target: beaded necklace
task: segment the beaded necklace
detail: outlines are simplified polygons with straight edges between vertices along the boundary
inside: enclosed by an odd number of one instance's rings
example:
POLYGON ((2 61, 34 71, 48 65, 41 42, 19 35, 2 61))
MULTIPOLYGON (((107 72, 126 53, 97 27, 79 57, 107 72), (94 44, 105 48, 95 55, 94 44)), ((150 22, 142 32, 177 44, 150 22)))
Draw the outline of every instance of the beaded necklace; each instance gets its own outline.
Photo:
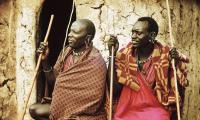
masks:
POLYGON ((152 57, 153 56, 149 56, 147 59, 143 60, 137 60, 138 64, 143 64, 149 61, 152 57))
POLYGON ((135 51, 135 55, 137 55, 136 63, 137 63, 139 70, 142 70, 143 64, 149 61, 149 60, 151 60, 152 57, 152 55, 149 56, 147 59, 144 60, 140 60, 139 54, 137 53, 137 50, 135 51), (137 54, 136 54, 137 53, 137 54))
POLYGON ((72 52, 73 56, 81 56, 84 52, 85 51, 80 52, 76 52, 73 50, 72 52))

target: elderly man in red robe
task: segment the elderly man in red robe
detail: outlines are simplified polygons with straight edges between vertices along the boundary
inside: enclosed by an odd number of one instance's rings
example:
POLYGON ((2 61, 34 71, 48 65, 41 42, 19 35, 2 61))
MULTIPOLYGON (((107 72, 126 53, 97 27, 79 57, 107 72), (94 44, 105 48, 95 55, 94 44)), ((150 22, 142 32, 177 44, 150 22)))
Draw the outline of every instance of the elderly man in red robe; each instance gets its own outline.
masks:
POLYGON ((55 120, 106 120, 106 113, 104 109, 104 102, 106 75, 107 71, 105 62, 99 51, 92 45, 92 40, 95 34, 95 26, 90 20, 86 19, 80 19, 72 23, 68 37, 69 45, 61 52, 55 65, 53 68, 48 64, 48 47, 45 51, 46 44, 41 45, 39 51, 43 52, 42 62, 42 66, 49 83, 53 84, 55 83, 54 89, 53 91, 51 104, 38 104, 40 103, 35 104, 30 107, 30 113, 32 117, 38 120, 48 120, 46 119, 55 120))
MULTIPOLYGON (((115 63, 114 70, 114 96, 115 98, 119 97, 118 103, 115 112, 114 116, 114 120, 170 120, 171 111, 173 106, 175 102, 175 95, 174 74, 171 63, 171 59, 175 59, 176 65, 178 82, 179 86, 183 88, 187 86, 188 82, 186 78, 187 74, 185 63, 188 63, 189 61, 184 55, 180 53, 174 48, 172 49, 168 46, 163 45, 155 39, 158 33, 158 24, 153 18, 149 17, 140 17, 134 25, 132 31, 132 41, 128 45, 117 52, 119 44, 116 37, 112 36, 108 43, 109 50, 111 56, 111 47, 114 46, 115 63)), ((109 65, 109 76, 111 71, 110 70, 112 66, 109 65)))

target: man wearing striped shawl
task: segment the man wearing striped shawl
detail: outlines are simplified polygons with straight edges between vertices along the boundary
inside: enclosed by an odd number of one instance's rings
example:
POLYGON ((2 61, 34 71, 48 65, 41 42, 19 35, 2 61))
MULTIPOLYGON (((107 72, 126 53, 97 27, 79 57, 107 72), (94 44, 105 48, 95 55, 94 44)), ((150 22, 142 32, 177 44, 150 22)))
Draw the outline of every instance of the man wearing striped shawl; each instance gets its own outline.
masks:
MULTIPOLYGON (((120 97, 115 111, 114 120, 170 120, 170 116, 172 113, 172 107, 176 102, 175 95, 174 74, 171 63, 171 59, 175 59, 176 64, 178 84, 180 88, 184 89, 188 84, 186 77, 187 76, 186 65, 189 61, 184 55, 180 53, 174 48, 172 49, 168 46, 164 46, 159 42, 154 39, 158 33, 158 26, 156 21, 150 17, 142 17, 137 20, 133 27, 132 32, 132 42, 128 43, 128 45, 117 52, 118 46, 119 45, 116 37, 112 36, 108 43, 111 52, 111 46, 114 46, 115 50, 115 54, 114 79, 114 97, 120 97)), ((110 73, 111 66, 109 66, 109 71, 110 73)))

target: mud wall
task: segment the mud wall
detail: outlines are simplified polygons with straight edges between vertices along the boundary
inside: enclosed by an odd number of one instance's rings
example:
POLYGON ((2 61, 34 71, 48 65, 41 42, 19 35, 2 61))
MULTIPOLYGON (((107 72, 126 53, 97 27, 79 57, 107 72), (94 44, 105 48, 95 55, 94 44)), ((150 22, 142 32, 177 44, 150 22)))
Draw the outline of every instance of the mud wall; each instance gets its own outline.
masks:
MULTIPOLYGON (((0 120, 16 120, 22 111, 24 107, 24 102, 28 94, 29 89, 32 82, 31 77, 33 76, 33 72, 35 67, 35 42, 37 27, 38 12, 40 7, 42 3, 42 0, 37 1, 27 0, 0 0, 0 59, 0 120)), ((34 89, 29 103, 32 104, 35 100, 35 91, 34 89)), ((25 120, 30 120, 29 114, 26 113, 25 120)))
POLYGON ((16 118, 17 108, 16 104, 17 104, 16 95, 16 91, 15 84, 16 86, 15 62, 16 58, 15 53, 15 41, 12 35, 13 31, 12 26, 13 26, 12 19, 13 21, 12 15, 13 17, 13 2, 10 0, 1 0, 0 3, 0 49, 0 120, 5 120, 12 119, 14 120, 16 118))
MULTIPOLYGON (((35 47, 36 35, 38 20, 38 16, 43 0, 34 1, 30 0, 0 0, 0 120, 16 120, 19 112, 21 112, 24 104, 24 100, 30 87, 31 81, 31 77, 33 73, 35 65, 35 47)), ((165 44, 169 44, 168 22, 167 17, 167 12, 165 0, 97 0, 76 0, 76 10, 77 18, 87 18, 93 21, 97 29, 97 33, 94 40, 94 44, 102 53, 105 58, 108 54, 106 46, 103 41, 106 34, 115 34, 118 38, 120 43, 120 47, 126 45, 130 38, 131 29, 136 20, 140 17, 145 16, 151 16, 156 19, 160 27, 160 30, 157 39, 165 44)), ((183 118, 185 120, 200 120, 200 75, 198 74, 200 70, 200 50, 199 48, 200 44, 199 39, 200 41, 200 18, 199 14, 200 8, 200 3, 195 0, 169 0, 170 4, 172 21, 173 33, 175 40, 175 45, 180 51, 189 56, 190 60, 189 69, 189 74, 188 78, 190 82, 189 86, 186 90, 186 94, 183 118)), ((30 104, 35 101, 35 92, 34 90, 30 104)), ((30 120, 28 113, 25 119, 30 120)))

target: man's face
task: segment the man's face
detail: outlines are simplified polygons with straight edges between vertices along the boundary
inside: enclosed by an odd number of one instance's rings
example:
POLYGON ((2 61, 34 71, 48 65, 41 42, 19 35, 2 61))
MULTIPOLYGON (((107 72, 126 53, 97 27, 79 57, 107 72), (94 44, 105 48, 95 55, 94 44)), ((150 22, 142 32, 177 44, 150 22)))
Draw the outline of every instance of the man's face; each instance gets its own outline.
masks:
POLYGON ((148 43, 148 38, 149 34, 148 29, 148 22, 146 21, 137 21, 134 25, 132 31, 132 37, 131 35, 132 39, 132 43, 135 48, 139 47, 148 43))
POLYGON ((87 35, 87 31, 86 26, 82 23, 78 21, 75 21, 72 25, 70 29, 70 32, 68 36, 69 38, 68 37, 69 46, 76 49, 76 48, 83 47, 81 46, 85 45, 85 40, 87 35))

